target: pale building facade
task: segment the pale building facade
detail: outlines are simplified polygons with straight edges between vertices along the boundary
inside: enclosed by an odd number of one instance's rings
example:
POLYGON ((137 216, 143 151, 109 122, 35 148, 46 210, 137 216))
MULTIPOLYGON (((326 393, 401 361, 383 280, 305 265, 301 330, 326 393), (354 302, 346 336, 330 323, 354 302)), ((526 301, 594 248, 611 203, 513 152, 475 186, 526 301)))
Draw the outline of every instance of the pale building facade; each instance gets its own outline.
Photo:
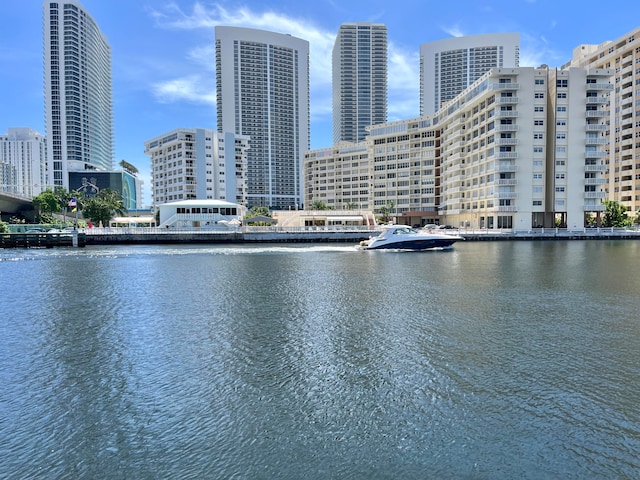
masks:
POLYGON ((574 66, 601 69, 612 69, 614 73, 614 89, 610 92, 609 103, 602 106, 610 112, 608 120, 609 127, 606 132, 607 154, 606 160, 607 192, 607 199, 617 201, 634 213, 640 211, 640 92, 637 87, 640 83, 640 26, 634 30, 612 41, 608 41, 598 45, 580 45, 574 49, 573 58, 566 66, 574 66))
POLYGON ((367 134, 366 127, 387 121, 387 28, 385 24, 361 22, 359 23, 345 23, 340 26, 333 48, 332 59, 333 119, 333 144, 345 141, 354 142, 362 141, 367 134))
POLYGON ((451 100, 482 76, 491 68, 500 67, 519 67, 519 53, 520 35, 516 33, 497 33, 448 38, 442 40, 421 44, 420 49, 420 115, 432 114, 439 110, 443 104, 451 100))
MULTIPOLYGON (((497 229, 528 229, 538 227, 584 227, 592 219, 598 219, 604 208, 606 104, 613 86, 609 81, 612 71, 605 69, 572 69, 556 71, 545 68, 494 68, 433 115, 379 125, 370 128, 370 137, 357 145, 362 149, 357 155, 370 158, 368 170, 370 189, 367 195, 363 186, 361 197, 369 197, 369 203, 360 202, 360 209, 371 205, 378 216, 387 208, 399 223, 412 224, 439 223, 459 227, 497 229)), ((312 193, 306 202, 327 199, 326 203, 344 189, 342 183, 346 175, 335 166, 353 161, 337 148, 309 151, 305 172, 308 190, 312 193)), ((358 172, 359 177, 366 178, 366 172, 358 172)))
POLYGON ((247 207, 262 206, 277 208, 294 208, 302 204, 304 184, 302 174, 304 155, 310 146, 309 79, 309 42, 293 36, 255 29, 232 27, 215 27, 216 63, 217 125, 218 132, 230 132, 251 137, 247 168, 247 207))
POLYGON ((305 189, 305 202, 306 208, 311 209, 314 202, 320 202, 333 209, 352 209, 373 210, 373 204, 371 198, 372 187, 371 176, 372 163, 367 141, 356 143, 345 142, 332 147, 307 152, 304 169, 306 182, 305 189))
POLYGON ((44 43, 44 86, 48 179, 52 185, 68 188, 68 172, 82 170, 113 170, 114 154, 111 49, 106 37, 99 28, 96 22, 77 0, 45 1, 43 5, 44 43))
POLYGON ((154 206, 181 200, 199 200, 212 199, 223 200, 244 205, 246 201, 247 183, 247 152, 249 148, 249 138, 243 135, 223 134, 211 129, 193 128, 179 128, 166 133, 145 142, 145 153, 150 156, 151 164, 152 201, 154 206))
POLYGON ((9 128, 5 134, 0 136, 0 191, 28 198, 32 198, 45 191, 47 186, 46 169, 46 144, 45 137, 35 130, 28 128, 9 128))

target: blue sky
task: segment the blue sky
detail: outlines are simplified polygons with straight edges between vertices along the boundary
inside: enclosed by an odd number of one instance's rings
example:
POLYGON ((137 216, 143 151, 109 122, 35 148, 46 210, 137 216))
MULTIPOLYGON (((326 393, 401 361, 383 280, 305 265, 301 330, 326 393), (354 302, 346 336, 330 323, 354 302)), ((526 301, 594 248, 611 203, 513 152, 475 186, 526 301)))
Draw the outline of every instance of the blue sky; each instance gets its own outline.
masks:
MULTIPOLYGON (((419 49, 421 44, 455 36, 517 31, 521 36, 521 66, 537 66, 543 63, 555 68, 569 60, 575 47, 584 43, 597 44, 621 37, 640 25, 640 4, 632 1, 617 2, 612 9, 590 0, 579 4, 546 0, 461 0, 454 2, 423 0, 276 0, 269 2, 257 0, 240 1, 152 0, 81 0, 107 37, 112 48, 115 143, 115 162, 125 159, 137 167, 144 182, 145 202, 150 198, 149 158, 144 154, 144 141, 177 127, 216 128, 214 30, 215 25, 240 26, 286 33, 309 41, 311 72, 311 149, 331 146, 331 51, 340 23, 363 21, 386 23, 388 29, 389 51, 389 121, 417 116, 419 112, 419 49)), ((38 0, 3 0, 0 19, 0 133, 11 127, 30 127, 44 133, 44 104, 42 82, 42 2, 38 0)))

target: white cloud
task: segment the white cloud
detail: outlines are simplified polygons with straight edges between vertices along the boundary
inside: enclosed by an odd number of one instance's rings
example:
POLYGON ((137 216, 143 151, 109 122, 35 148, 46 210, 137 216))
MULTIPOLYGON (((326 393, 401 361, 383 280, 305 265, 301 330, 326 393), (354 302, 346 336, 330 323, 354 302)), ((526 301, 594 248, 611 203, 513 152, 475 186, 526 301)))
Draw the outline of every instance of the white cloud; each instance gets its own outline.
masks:
MULTIPOLYGON (((296 18, 270 10, 260 12, 244 7, 231 11, 218 4, 207 5, 195 1, 190 12, 186 12, 173 2, 161 11, 154 10, 149 12, 160 28, 186 30, 212 29, 219 25, 261 29, 290 35, 309 41, 310 61, 311 114, 314 119, 330 119, 332 108, 332 51, 337 31, 327 31, 308 19, 296 18)), ((419 64, 418 51, 408 53, 390 41, 389 46, 389 74, 388 78, 389 118, 405 118, 419 114, 419 64)), ((194 74, 155 84, 153 92, 161 102, 184 101, 207 103, 215 103, 215 84, 210 81, 203 82, 203 76, 194 74)), ((213 72, 215 52, 212 32, 210 42, 192 47, 184 60, 213 72)))
POLYGON ((215 105, 215 86, 211 84, 211 79, 198 75, 187 76, 157 83, 152 86, 152 90, 155 97, 162 103, 167 103, 179 101, 186 101, 196 103, 202 103, 215 105))
POLYGON ((453 37, 461 37, 465 36, 465 34, 461 28, 459 26, 455 25, 456 26, 445 27, 441 27, 442 30, 446 33, 453 37))

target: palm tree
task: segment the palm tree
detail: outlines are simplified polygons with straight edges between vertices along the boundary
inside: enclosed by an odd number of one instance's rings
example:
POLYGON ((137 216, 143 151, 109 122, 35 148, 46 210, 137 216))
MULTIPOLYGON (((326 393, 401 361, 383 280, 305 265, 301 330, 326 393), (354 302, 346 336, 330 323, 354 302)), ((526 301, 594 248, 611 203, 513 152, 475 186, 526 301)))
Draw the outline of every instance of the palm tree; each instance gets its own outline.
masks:
POLYGON ((112 218, 117 215, 124 215, 126 211, 123 200, 122 195, 118 192, 108 189, 103 189, 94 197, 87 198, 83 200, 83 216, 90 219, 93 223, 107 225, 112 218))

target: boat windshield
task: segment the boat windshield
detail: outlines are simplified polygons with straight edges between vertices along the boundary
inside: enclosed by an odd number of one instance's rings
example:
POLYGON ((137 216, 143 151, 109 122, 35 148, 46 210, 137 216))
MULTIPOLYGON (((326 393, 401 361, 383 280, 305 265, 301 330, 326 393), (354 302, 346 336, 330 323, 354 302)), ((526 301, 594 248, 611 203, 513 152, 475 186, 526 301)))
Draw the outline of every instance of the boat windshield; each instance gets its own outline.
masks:
POLYGON ((405 227, 401 228, 397 228, 393 233, 394 234, 408 234, 417 233, 416 231, 409 227, 405 227))

